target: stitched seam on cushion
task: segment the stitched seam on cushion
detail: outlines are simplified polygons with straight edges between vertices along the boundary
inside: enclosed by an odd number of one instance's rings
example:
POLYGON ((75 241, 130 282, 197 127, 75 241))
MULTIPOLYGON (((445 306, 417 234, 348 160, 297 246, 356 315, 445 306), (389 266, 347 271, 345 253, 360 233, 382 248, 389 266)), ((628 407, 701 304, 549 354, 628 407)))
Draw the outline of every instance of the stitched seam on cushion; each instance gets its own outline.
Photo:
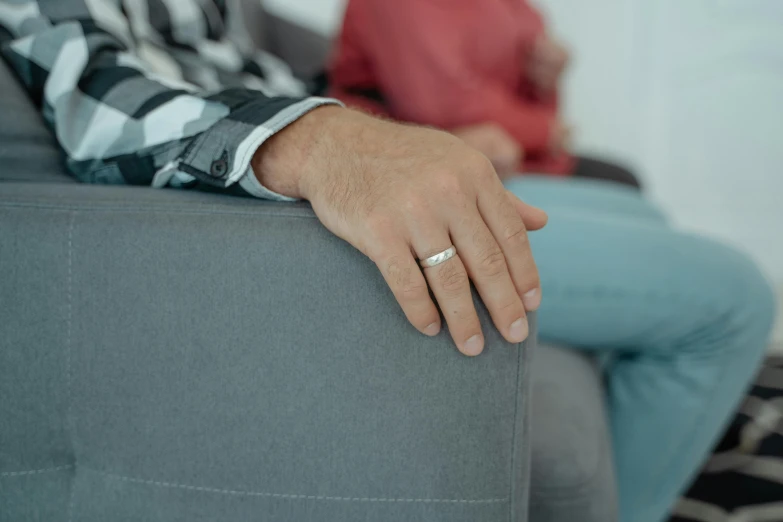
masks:
POLYGON ((533 317, 529 319, 537 325, 530 331, 535 333, 534 342, 532 344, 526 340, 519 348, 524 350, 521 356, 521 362, 522 365, 519 385, 521 389, 525 389, 521 399, 522 403, 521 407, 524 415, 520 421, 521 427, 521 431, 520 436, 524 442, 525 446, 525 451, 523 455, 526 473, 525 477, 526 481, 524 486, 525 514, 530 510, 530 487, 532 483, 532 448, 531 427, 532 417, 531 413, 532 397, 532 382, 531 378, 533 350, 538 348, 538 335, 537 318, 533 317))
POLYGON ((297 500, 366 502, 393 503, 436 503, 459 504, 490 504, 507 502, 508 498, 478 499, 450 499, 428 498, 396 498, 374 497, 358 497, 315 495, 294 494, 228 489, 200 486, 164 481, 144 479, 116 474, 88 468, 83 468, 84 470, 96 473, 112 479, 133 483, 168 488, 172 488, 209 493, 248 497, 258 497, 297 500))
POLYGON ((516 457, 518 442, 517 438, 518 434, 517 425, 519 406, 520 386, 522 359, 522 353, 526 348, 522 342, 517 345, 517 367, 516 371, 514 411, 512 427, 511 464, 509 488, 509 521, 513 522, 514 518, 514 512, 516 506, 514 488, 516 484, 516 469, 517 461, 516 457))
POLYGON ((45 473, 55 472, 68 469, 73 468, 73 464, 68 464, 55 467, 39 469, 21 471, 5 472, 0 472, 0 476, 5 477, 24 476, 45 473))
MULTIPOLYGON (((70 212, 68 216, 67 251, 67 276, 66 289, 67 299, 66 303, 67 309, 66 315, 67 319, 66 334, 66 383, 67 393, 66 420, 70 434, 72 439, 73 435, 72 413, 71 370, 71 354, 72 332, 72 285, 73 263, 73 239, 74 213, 70 212)), ((73 452, 73 439, 71 441, 73 452)))
MULTIPOLYGON (((75 468, 76 464, 75 431, 75 423, 73 419, 72 408, 72 322, 73 316, 72 312, 73 265, 73 235, 75 216, 75 212, 69 212, 68 219, 67 264, 67 322, 66 345, 66 377, 67 397, 66 416, 67 430, 70 436, 71 448, 74 461, 73 467, 75 468)), ((71 486, 69 495, 68 516, 68 521, 71 522, 75 506, 75 475, 71 482, 71 486)))
MULTIPOLYGON (((85 207, 76 205, 40 204, 19 202, 5 203, 0 202, 0 208, 23 208, 88 212, 123 213, 138 213, 156 211, 163 213, 191 215, 227 215, 250 216, 259 216, 277 218, 294 218, 315 220, 317 216, 282 212, 278 211, 271 213, 260 211, 261 207, 251 211, 221 210, 197 210, 185 207, 179 208, 168 206, 164 209, 162 205, 150 205, 146 207, 141 206, 121 208, 115 208, 107 207, 103 208, 85 207)), ((105 201, 98 204, 118 203, 120 202, 105 201)))

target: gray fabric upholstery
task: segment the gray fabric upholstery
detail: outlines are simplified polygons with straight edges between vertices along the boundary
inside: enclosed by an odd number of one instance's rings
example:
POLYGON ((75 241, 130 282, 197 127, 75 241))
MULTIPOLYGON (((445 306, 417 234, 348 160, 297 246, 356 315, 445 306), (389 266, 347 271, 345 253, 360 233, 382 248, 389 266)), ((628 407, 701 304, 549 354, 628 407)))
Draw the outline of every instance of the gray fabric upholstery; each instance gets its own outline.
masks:
POLYGON ((71 185, 4 183, 0 196, 0 251, 3 335, 0 339, 0 468, 3 498, 0 520, 29 520, 40 508, 53 515, 47 520, 65 520, 70 508, 73 521, 134 520, 249 520, 259 518, 280 521, 523 521, 527 519, 529 349, 505 344, 481 311, 489 350, 476 360, 458 355, 445 333, 431 340, 409 326, 372 262, 326 231, 307 207, 184 192, 71 185))
POLYGON ((532 472, 530 522, 612 522, 618 520, 616 485, 601 373, 593 360, 573 350, 543 344, 535 351, 532 376, 533 390, 531 421, 532 472))
POLYGON ((331 49, 331 42, 328 38, 316 32, 300 26, 285 19, 268 14, 265 30, 267 31, 265 45, 268 51, 280 57, 290 65, 294 74, 303 79, 311 79, 323 71, 331 49))
POLYGON ((265 11, 258 0, 231 0, 239 6, 246 21, 245 26, 253 29, 249 36, 257 46, 280 58, 288 64, 296 76, 305 80, 309 80, 323 71, 331 48, 331 42, 328 37, 315 31, 292 22, 271 12, 265 11))
POLYGON ((30 99, 17 82, 15 77, 4 61, 0 58, 0 181, 12 180, 38 182, 62 182, 75 183, 72 179, 61 175, 61 156, 52 135, 45 126, 41 117, 30 99))

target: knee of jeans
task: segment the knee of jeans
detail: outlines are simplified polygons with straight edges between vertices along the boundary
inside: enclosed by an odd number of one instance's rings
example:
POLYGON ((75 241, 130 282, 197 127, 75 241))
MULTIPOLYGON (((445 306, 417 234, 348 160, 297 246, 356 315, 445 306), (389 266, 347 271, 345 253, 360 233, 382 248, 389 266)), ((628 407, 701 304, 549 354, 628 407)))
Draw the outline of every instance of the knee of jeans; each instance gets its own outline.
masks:
POLYGON ((745 254, 727 246, 713 243, 710 254, 710 263, 713 267, 704 267, 713 271, 712 284, 722 287, 720 292, 710 294, 715 301, 705 304, 718 311, 713 316, 714 324, 719 335, 738 336, 749 339, 745 349, 750 350, 757 346, 757 350, 762 352, 773 325, 776 314, 776 300, 771 284, 755 262, 745 254))

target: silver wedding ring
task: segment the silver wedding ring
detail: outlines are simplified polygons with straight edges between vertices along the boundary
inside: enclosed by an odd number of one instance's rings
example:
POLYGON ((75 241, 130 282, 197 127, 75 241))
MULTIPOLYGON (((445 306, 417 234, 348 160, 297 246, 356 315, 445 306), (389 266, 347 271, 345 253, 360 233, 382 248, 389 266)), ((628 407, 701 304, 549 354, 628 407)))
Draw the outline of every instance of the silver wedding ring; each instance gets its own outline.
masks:
POLYGON ((447 249, 439 253, 420 261, 420 265, 424 268, 433 267, 442 263, 452 258, 456 253, 456 249, 453 245, 447 249))

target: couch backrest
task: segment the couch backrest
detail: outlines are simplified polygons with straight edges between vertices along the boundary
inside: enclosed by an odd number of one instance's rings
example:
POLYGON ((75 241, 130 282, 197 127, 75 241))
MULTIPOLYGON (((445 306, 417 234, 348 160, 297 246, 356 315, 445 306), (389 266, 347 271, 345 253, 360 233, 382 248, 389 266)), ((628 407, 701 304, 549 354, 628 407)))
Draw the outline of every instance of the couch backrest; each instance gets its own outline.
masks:
POLYGON ((0 181, 55 182, 67 183, 74 181, 65 172, 61 157, 61 153, 52 134, 46 127, 40 114, 20 85, 15 75, 4 61, 0 58, 0 123, 0 181))
POLYGON ((265 27, 265 40, 263 47, 271 53, 276 55, 288 63, 297 77, 307 80, 314 78, 320 73, 324 71, 327 60, 331 51, 331 38, 280 17, 267 12, 265 16, 267 20, 265 27))
POLYGON ((288 20, 264 9, 259 0, 233 0, 241 6, 239 10, 244 18, 243 25, 251 31, 250 37, 257 46, 277 56, 289 64, 296 76, 305 80, 310 80, 323 71, 331 49, 331 41, 329 37, 288 20))

